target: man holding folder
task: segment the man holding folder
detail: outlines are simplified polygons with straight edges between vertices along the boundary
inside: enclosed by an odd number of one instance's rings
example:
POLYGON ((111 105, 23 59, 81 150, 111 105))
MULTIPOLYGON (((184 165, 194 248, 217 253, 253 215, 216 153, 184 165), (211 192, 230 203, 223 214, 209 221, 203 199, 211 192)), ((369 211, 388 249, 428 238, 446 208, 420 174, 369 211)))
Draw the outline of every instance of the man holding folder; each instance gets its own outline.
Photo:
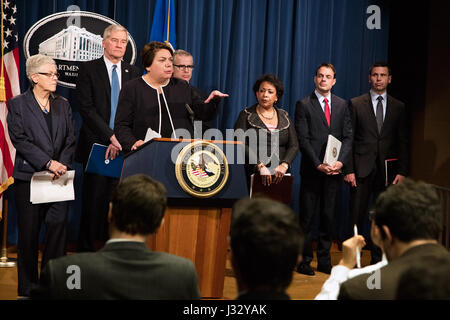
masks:
POLYGON ((301 176, 300 197, 300 223, 306 236, 302 263, 297 267, 297 272, 308 275, 314 275, 314 270, 309 266, 313 258, 312 241, 312 227, 317 207, 320 220, 318 249, 317 253, 318 265, 317 270, 329 274, 331 270, 330 252, 332 231, 332 222, 335 210, 335 202, 342 180, 340 172, 351 152, 352 132, 350 116, 345 100, 331 93, 331 89, 336 82, 336 72, 334 66, 329 63, 323 63, 317 69, 314 78, 316 89, 308 96, 296 103, 295 125, 302 155, 300 172, 301 176), (337 159, 334 163, 324 163, 324 156, 330 134, 342 143, 337 159))
MULTIPOLYGON (((353 154, 348 163, 344 166, 345 181, 351 185, 350 196, 350 218, 348 224, 348 237, 352 232, 354 224, 358 225, 359 230, 363 230, 370 196, 372 193, 374 201, 386 188, 386 173, 385 160, 391 160, 395 162, 395 170, 393 184, 401 183, 407 174, 408 168, 408 140, 407 117, 404 103, 387 94, 387 87, 392 78, 390 69, 386 63, 379 62, 370 67, 369 82, 371 86, 370 92, 350 100, 349 106, 352 122, 354 139, 353 144, 353 154)), ((381 260, 381 250, 369 241, 372 253, 371 265, 381 260)))
MULTIPOLYGON (((121 150, 121 146, 114 134, 114 118, 120 89, 125 82, 139 76, 140 72, 138 68, 130 65, 122 60, 126 50, 128 39, 128 31, 120 25, 111 25, 105 29, 102 43, 104 50, 104 54, 101 58, 81 64, 76 89, 77 102, 83 121, 76 152, 76 161, 81 162, 85 170, 93 143, 107 145, 106 158, 114 159, 121 150)), ((108 240, 107 221, 108 202, 112 191, 118 183, 118 179, 85 172, 83 177, 82 206, 79 241, 79 251, 94 251, 94 240, 104 241, 108 240)))

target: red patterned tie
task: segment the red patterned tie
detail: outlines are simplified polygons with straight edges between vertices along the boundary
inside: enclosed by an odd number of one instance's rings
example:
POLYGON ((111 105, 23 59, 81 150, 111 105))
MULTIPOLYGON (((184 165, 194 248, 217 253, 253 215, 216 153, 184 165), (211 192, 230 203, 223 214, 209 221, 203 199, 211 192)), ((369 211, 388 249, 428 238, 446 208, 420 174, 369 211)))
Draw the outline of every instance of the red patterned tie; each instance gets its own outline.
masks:
POLYGON ((327 98, 324 99, 325 105, 324 110, 326 119, 329 127, 330 127, 330 119, 331 117, 330 110, 327 98))

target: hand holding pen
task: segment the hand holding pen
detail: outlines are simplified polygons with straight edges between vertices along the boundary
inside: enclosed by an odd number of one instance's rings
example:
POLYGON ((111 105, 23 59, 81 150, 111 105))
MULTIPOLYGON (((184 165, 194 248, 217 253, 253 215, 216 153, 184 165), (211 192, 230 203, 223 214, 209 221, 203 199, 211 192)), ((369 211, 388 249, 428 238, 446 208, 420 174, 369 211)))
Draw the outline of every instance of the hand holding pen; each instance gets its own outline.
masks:
POLYGON ((356 257, 359 256, 360 249, 366 244, 364 237, 360 235, 357 235, 351 238, 350 238, 343 242, 343 253, 342 258, 339 263, 339 265, 342 265, 348 267, 346 268, 352 269, 357 263, 358 258, 356 257), (358 249, 358 255, 357 254, 357 247, 358 249))

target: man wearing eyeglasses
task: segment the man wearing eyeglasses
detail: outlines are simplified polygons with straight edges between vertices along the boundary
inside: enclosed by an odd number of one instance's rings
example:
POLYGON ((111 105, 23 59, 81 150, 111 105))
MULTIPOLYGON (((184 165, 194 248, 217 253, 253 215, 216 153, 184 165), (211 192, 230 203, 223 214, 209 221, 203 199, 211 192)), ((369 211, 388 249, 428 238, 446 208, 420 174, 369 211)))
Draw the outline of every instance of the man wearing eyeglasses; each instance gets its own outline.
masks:
POLYGON ((174 68, 173 77, 176 78, 184 80, 188 82, 189 82, 192 77, 192 73, 194 68, 193 57, 190 53, 184 50, 180 49, 179 49, 174 52, 173 56, 174 62, 174 68))
MULTIPOLYGON (((124 83, 141 75, 140 69, 122 60, 125 54, 128 41, 128 31, 120 25, 111 25, 105 29, 102 43, 104 50, 104 55, 98 59, 81 64, 78 74, 76 93, 77 104, 83 121, 76 152, 76 161, 80 162, 86 167, 92 146, 95 143, 106 145, 107 149, 105 159, 114 159, 122 149, 114 133, 114 121, 120 89, 123 87, 124 83)), ((82 191, 82 208, 79 238, 79 251, 92 251, 96 249, 94 242, 99 240, 104 242, 108 239, 107 216, 110 195, 117 184, 117 179, 84 172, 82 191)))

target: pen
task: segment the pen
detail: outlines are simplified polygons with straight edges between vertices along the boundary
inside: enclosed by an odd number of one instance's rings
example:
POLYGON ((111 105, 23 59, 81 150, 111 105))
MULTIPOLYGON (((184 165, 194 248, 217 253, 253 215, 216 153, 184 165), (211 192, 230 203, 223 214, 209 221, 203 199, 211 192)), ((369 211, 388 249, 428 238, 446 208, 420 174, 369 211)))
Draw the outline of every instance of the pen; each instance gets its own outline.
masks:
MULTIPOLYGON (((358 246, 356 248, 356 260, 357 268, 361 268, 360 255, 360 250, 358 246)), ((356 223, 354 226, 354 236, 357 236, 358 235, 358 231, 356 223)))

